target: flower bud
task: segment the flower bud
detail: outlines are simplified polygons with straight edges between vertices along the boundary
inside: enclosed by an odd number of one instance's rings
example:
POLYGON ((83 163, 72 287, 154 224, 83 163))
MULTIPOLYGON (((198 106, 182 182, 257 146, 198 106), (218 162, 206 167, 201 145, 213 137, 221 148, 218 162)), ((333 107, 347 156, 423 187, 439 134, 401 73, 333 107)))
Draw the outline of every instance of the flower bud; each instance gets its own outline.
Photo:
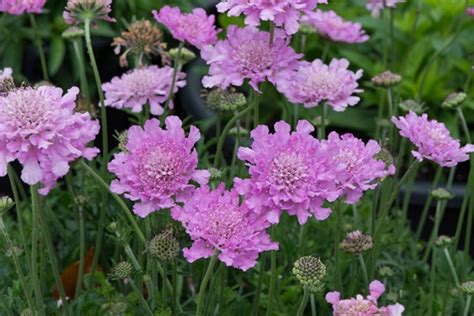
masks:
MULTIPOLYGON (((192 51, 188 49, 183 47, 181 50, 179 58, 179 62, 181 66, 182 66, 188 63, 196 58, 196 55, 192 51)), ((176 56, 177 57, 179 49, 177 48, 172 48, 174 49, 170 49, 169 54, 172 59, 175 60, 176 56)))
POLYGON ((469 281, 462 283, 460 287, 462 292, 468 295, 473 295, 474 293, 474 281, 469 281))
POLYGON ((401 82, 402 78, 399 74, 392 73, 391 71, 386 71, 372 78, 372 83, 376 86, 389 88, 397 85, 401 82))
POLYGON ((13 208, 14 203, 12 199, 10 197, 6 196, 2 196, 1 198, 0 196, 0 215, 4 212, 8 211, 12 206, 13 208))
POLYGON ((447 236, 442 235, 438 237, 435 243, 436 243, 437 246, 441 248, 446 248, 450 246, 453 242, 452 238, 447 236))
POLYGON ((362 253, 372 249, 373 245, 373 241, 371 236, 363 234, 361 231, 355 231, 347 234, 346 238, 340 244, 340 248, 344 251, 356 255, 362 254, 362 253))
POLYGON ((116 20, 107 15, 111 12, 111 1, 105 0, 68 0, 63 16, 67 24, 78 24, 87 22, 95 24, 97 21, 102 20, 109 22, 114 22, 116 20))
POLYGON ((123 152, 128 152, 128 150, 126 147, 126 146, 128 142, 128 132, 126 131, 122 131, 118 136, 118 142, 119 140, 118 148, 123 152))
POLYGON ((0 96, 8 94, 9 92, 14 90, 17 89, 17 88, 13 79, 14 78, 5 78, 0 80, 0 96))
POLYGON ((446 201, 451 199, 454 197, 450 192, 443 188, 438 188, 436 189, 431 191, 431 194, 433 198, 439 201, 446 201))
POLYGON ((229 135, 232 136, 236 137, 240 136, 241 137, 245 137, 249 135, 249 131, 243 127, 238 127, 238 128, 234 126, 229 131, 229 135))
POLYGON ((408 112, 413 112, 417 114, 421 114, 424 112, 424 108, 423 104, 411 99, 408 99, 401 102, 400 102, 399 106, 403 111, 408 112))
POLYGON ((18 246, 14 245, 10 246, 12 247, 7 247, 6 252, 5 250, 5 255, 8 257, 12 258, 14 257, 19 258, 23 253, 23 249, 18 246))
POLYGON ((316 33, 316 29, 311 25, 307 23, 301 23, 299 28, 299 32, 303 35, 309 35, 314 34, 316 33))
POLYGON ((29 308, 25 309, 20 313, 20 316, 33 316, 35 315, 33 311, 29 308))
POLYGON ((292 271, 295 276, 298 280, 303 286, 308 288, 311 292, 317 292, 322 290, 323 286, 322 281, 326 274, 326 266, 319 260, 321 259, 311 256, 306 256, 298 259, 294 264, 292 271))
POLYGON ((235 111, 245 106, 247 101, 245 96, 241 93, 236 91, 235 89, 231 89, 225 90, 217 88, 209 92, 207 96, 207 103, 210 108, 217 111, 235 111))
POLYGON ((462 92, 455 92, 448 95, 448 97, 442 102, 442 107, 450 109, 454 109, 462 105, 467 98, 466 94, 462 92))
POLYGON ((75 40, 76 39, 80 39, 85 36, 83 35, 85 34, 84 30, 78 27, 73 26, 71 27, 70 27, 65 31, 62 33, 62 37, 65 39, 75 40))
POLYGON ((378 272, 379 272, 380 276, 385 277, 389 277, 393 276, 394 272, 393 271, 390 267, 386 266, 384 266, 380 268, 378 272))
POLYGON ((161 232, 161 233, 150 240, 147 246, 146 251, 151 257, 164 261, 170 261, 174 259, 178 256, 180 249, 179 241, 176 238, 173 233, 173 229, 170 225, 161 232))
POLYGON ((111 222, 107 227, 108 231, 112 233, 115 233, 117 231, 118 227, 118 223, 116 222, 111 222))
POLYGON ((113 271, 109 274, 109 278, 113 280, 123 280, 131 276, 133 269, 132 265, 129 262, 123 261, 119 263, 111 270, 113 271))
POLYGON ((209 180, 212 181, 220 181, 222 178, 223 174, 224 173, 220 170, 212 167, 208 169, 208 171, 210 175, 209 180))

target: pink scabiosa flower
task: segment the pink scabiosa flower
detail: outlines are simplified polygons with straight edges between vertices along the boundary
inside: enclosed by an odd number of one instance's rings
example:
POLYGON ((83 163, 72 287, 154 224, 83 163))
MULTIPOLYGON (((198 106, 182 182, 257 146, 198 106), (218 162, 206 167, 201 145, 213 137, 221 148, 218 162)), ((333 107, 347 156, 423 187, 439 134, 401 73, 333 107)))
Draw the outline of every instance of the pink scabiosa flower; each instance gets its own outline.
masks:
POLYGON ((0 12, 4 12, 13 15, 21 15, 27 13, 42 13, 46 0, 0 0, 0 12))
POLYGON ((54 187, 58 179, 68 173, 70 162, 78 158, 83 157, 90 160, 97 155, 99 149, 86 147, 88 143, 94 140, 99 131, 99 125, 97 121, 92 120, 88 113, 74 113, 76 96, 80 93, 78 88, 73 87, 63 97, 61 88, 43 86, 36 89, 30 88, 24 88, 13 90, 6 94, 0 96, 0 176, 5 176, 7 172, 7 164, 17 159, 23 167, 21 177, 24 182, 30 185, 41 183, 43 187, 39 190, 40 194, 45 195, 54 187))
POLYGON ((382 150, 379 144, 375 141, 371 140, 366 144, 361 140, 355 137, 351 134, 345 134, 340 136, 335 132, 331 132, 326 140, 322 142, 323 147, 337 171, 336 183, 341 195, 345 197, 348 204, 355 204, 366 190, 373 189, 377 186, 378 182, 386 177, 395 173, 395 168, 393 164, 387 165, 384 161, 377 159, 377 156, 382 150))
POLYGON ((0 70, 0 81, 7 79, 11 79, 12 77, 13 72, 12 69, 7 67, 2 70, 0 70))
POLYGON ((469 160, 469 153, 474 152, 474 145, 469 144, 461 148, 460 141, 452 138, 449 131, 444 124, 433 120, 428 120, 428 116, 426 113, 419 116, 413 112, 409 112, 406 116, 397 118, 393 116, 392 121, 400 131, 400 135, 409 139, 417 148, 417 150, 412 151, 413 156, 420 161, 426 158, 433 161, 443 167, 452 167, 461 162, 469 160))
POLYGON ((110 188, 113 193, 122 194, 127 198, 136 202, 133 209, 135 214, 143 218, 160 209, 173 207, 176 200, 180 201, 189 194, 193 187, 189 182, 193 180, 200 184, 207 184, 209 173, 204 170, 197 170, 198 157, 194 146, 200 137, 200 131, 192 125, 187 138, 183 129, 181 120, 175 116, 170 116, 165 119, 166 129, 162 129, 157 119, 148 120, 143 127, 133 125, 128 131, 124 151, 116 154, 108 166, 109 171, 116 175, 117 179, 112 181, 110 188))
POLYGON ((367 2, 366 6, 369 11, 371 11, 372 16, 377 17, 379 17, 382 10, 384 10, 386 7, 391 8, 395 8, 398 3, 401 3, 405 1, 403 0, 367 0, 367 2))
POLYGON ((350 43, 359 43, 366 42, 369 38, 369 37, 362 28, 361 24, 347 21, 343 19, 333 11, 325 11, 317 10, 314 12, 310 12, 303 16, 301 20, 304 24, 307 24, 315 28, 318 33, 327 38, 335 42, 350 43))
POLYGON ((244 204, 240 204, 240 197, 236 190, 226 191, 222 183, 217 189, 211 190, 207 185, 195 190, 190 198, 186 200, 183 206, 175 206, 172 210, 172 216, 175 220, 180 221, 193 241, 193 245, 183 250, 184 255, 190 263, 201 258, 207 258, 217 253, 220 260, 225 264, 245 271, 255 266, 258 256, 260 252, 278 249, 278 244, 271 241, 270 237, 265 230, 266 226, 260 221, 256 219, 256 215, 244 204))
POLYGON ((294 69, 299 65, 297 60, 303 56, 296 53, 289 45, 288 41, 277 34, 272 44, 270 44, 270 34, 259 30, 253 27, 239 28, 235 26, 229 26, 227 33, 227 39, 219 42, 213 46, 209 45, 204 47, 201 52, 201 56, 210 66, 209 75, 204 77, 202 82, 205 88, 219 87, 225 89, 231 86, 241 86, 247 78, 251 86, 258 91, 258 85, 267 79, 271 82, 275 82, 278 76, 283 70, 294 69))
POLYGON ((327 302, 331 304, 333 308, 333 315, 336 316, 348 315, 361 316, 401 316, 404 310, 404 306, 398 303, 391 305, 378 307, 377 299, 382 295, 385 290, 384 284, 380 281, 374 280, 369 284, 369 294, 365 299, 362 295, 358 295, 354 298, 346 299, 340 299, 340 293, 336 291, 327 293, 325 298, 327 302))
POLYGON ((295 71, 286 71, 281 74, 277 81, 277 89, 287 97, 290 102, 295 103, 301 103, 307 108, 315 107, 324 102, 329 105, 336 111, 344 111, 347 107, 356 105, 361 99, 357 96, 352 95, 364 91, 358 88, 358 84, 357 80, 361 78, 363 71, 359 70, 354 73, 348 69, 349 63, 346 59, 333 59, 329 65, 325 65, 321 60, 317 59, 311 63, 307 62, 301 62, 299 68, 295 71))
POLYGON ((304 224, 310 216, 314 216, 317 220, 324 220, 330 215, 330 210, 321 206, 325 200, 333 201, 339 196, 334 179, 334 169, 330 162, 330 157, 323 152, 320 142, 309 134, 315 129, 308 121, 302 120, 298 124, 295 132, 291 132, 291 126, 283 121, 275 123, 275 134, 270 134, 267 126, 261 125, 257 126, 251 133, 253 141, 251 148, 239 147, 238 156, 241 161, 246 161, 249 168, 250 179, 235 179, 234 183, 239 193, 245 196, 248 206, 265 217, 271 223, 278 223, 281 211, 285 210, 291 215, 296 215, 300 224, 304 224))
POLYGON ((109 16, 109 14, 112 10, 111 6, 112 4, 112 0, 68 0, 67 4, 63 13, 63 17, 66 23, 71 25, 85 23, 83 22, 88 21, 94 24, 101 20, 108 22, 115 22, 115 19, 109 16))
POLYGON ((206 45, 211 45, 217 43, 217 35, 219 31, 214 27, 215 19, 214 15, 207 16, 206 12, 200 8, 193 9, 192 13, 182 13, 178 7, 165 6, 158 12, 153 10, 153 15, 158 22, 166 26, 176 40, 188 43, 200 49, 206 45))
MULTIPOLYGON (((173 68, 168 66, 161 68, 155 65, 134 69, 124 74, 120 77, 115 77, 108 83, 103 84, 102 88, 105 93, 105 105, 120 109, 125 108, 130 108, 134 113, 142 112, 144 104, 149 103, 152 115, 162 115, 164 112, 162 105, 168 98, 173 78, 173 68)), ((174 87, 175 94, 178 89, 185 86, 186 82, 184 80, 186 73, 178 72, 176 81, 174 87)), ((168 104, 171 109, 174 107, 172 101, 168 104)))
POLYGON ((466 14, 471 17, 474 18, 474 7, 470 7, 466 9, 466 14))
POLYGON ((279 0, 275 1, 261 0, 225 0, 220 3, 217 6, 219 12, 226 12, 230 16, 238 16, 243 13, 246 16, 245 23, 252 26, 259 26, 261 21, 272 21, 277 27, 284 27, 286 32, 288 35, 295 34, 299 28, 299 21, 302 14, 314 10, 319 3, 327 4, 328 0, 279 0))

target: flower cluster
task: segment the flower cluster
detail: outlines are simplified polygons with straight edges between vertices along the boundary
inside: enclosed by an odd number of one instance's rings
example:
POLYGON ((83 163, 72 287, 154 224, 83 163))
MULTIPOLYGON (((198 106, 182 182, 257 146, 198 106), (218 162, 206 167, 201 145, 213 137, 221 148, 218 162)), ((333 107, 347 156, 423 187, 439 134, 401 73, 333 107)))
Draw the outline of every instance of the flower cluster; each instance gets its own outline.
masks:
POLYGON ((99 132, 99 125, 97 121, 93 121, 88 113, 74 113, 76 96, 80 93, 78 88, 73 87, 63 97, 61 88, 43 86, 36 89, 30 88, 23 88, 14 90, 0 97, 0 176, 5 176, 7 172, 7 164, 15 160, 19 161, 23 167, 21 178, 26 184, 33 185, 40 183, 44 186, 38 191, 45 196, 55 185, 58 179, 69 171, 69 163, 77 158, 82 157, 90 160, 97 155, 99 149, 86 147, 88 143, 92 141, 99 132))
POLYGON ((186 197, 194 187, 189 183, 191 179, 201 184, 206 184, 209 176, 208 172, 204 170, 197 170, 197 153, 194 146, 200 137, 200 131, 195 127, 191 125, 188 137, 186 137, 181 120, 175 116, 166 117, 166 130, 162 129, 158 120, 154 119, 148 120, 143 127, 133 125, 128 131, 127 143, 125 145, 125 151, 115 154, 114 158, 109 164, 108 169, 118 177, 112 182, 110 188, 113 193, 122 194, 129 199, 136 202, 133 209, 138 216, 145 217, 151 213, 162 208, 167 208, 175 206, 175 200, 179 201, 186 197))
POLYGON ((456 165, 460 162, 466 161, 470 158, 468 154, 474 152, 474 145, 468 144, 461 148, 460 141, 452 138, 449 131, 444 124, 433 120, 428 120, 427 114, 423 114, 419 116, 413 112, 409 112, 406 116, 397 118, 393 116, 392 121, 400 130, 400 135, 409 139, 417 148, 417 150, 412 151, 413 156, 420 161, 424 159, 431 160, 443 167, 452 167, 456 165))
POLYGON ((281 74, 277 81, 277 89, 287 97, 290 102, 295 103, 301 103, 308 108, 315 107, 324 102, 331 106, 336 111, 343 111, 349 106, 355 106, 361 99, 352 94, 362 92, 358 87, 358 81, 362 76, 362 69, 355 72, 348 70, 349 62, 345 59, 333 59, 329 65, 325 65, 321 60, 317 59, 311 63, 307 62, 300 62, 299 69, 292 71, 286 71, 281 74))
POLYGON ((298 32, 300 19, 302 14, 310 12, 315 9, 317 5, 321 3, 326 4, 328 0, 280 0, 276 1, 260 0, 225 0, 220 3, 217 6, 219 12, 227 12, 229 16, 238 16, 243 13, 246 16, 245 21, 246 24, 252 26, 259 26, 261 21, 270 21, 279 27, 284 27, 287 34, 290 35, 298 32))
POLYGON ((274 84, 283 70, 295 69, 298 65, 298 59, 303 55, 297 54, 289 45, 289 41, 280 36, 276 36, 273 43, 270 45, 270 33, 261 31, 253 27, 239 28, 235 26, 230 26, 227 30, 227 39, 219 42, 214 46, 206 46, 202 49, 201 54, 202 58, 210 65, 209 75, 204 77, 202 82, 205 88, 219 87, 225 89, 231 86, 241 86, 247 78, 251 86, 258 91, 258 85, 267 79, 274 84))
POLYGON ((63 13, 63 17, 66 23, 71 25, 76 24, 80 24, 86 22, 95 23, 101 20, 108 22, 115 22, 115 19, 109 16, 109 14, 112 10, 111 6, 112 4, 112 0, 68 0, 67 4, 63 13))
POLYGON ((283 209, 291 215, 296 215, 302 225, 312 215, 319 220, 325 220, 330 215, 330 210, 321 206, 325 200, 334 201, 339 196, 334 179, 334 170, 329 156, 322 151, 323 148, 319 141, 310 135, 314 128, 308 121, 299 121, 295 132, 290 132, 291 126, 283 120, 275 124, 275 134, 270 134, 267 126, 261 125, 254 129, 251 134, 253 141, 251 148, 241 147, 238 152, 239 159, 247 162, 249 166, 250 179, 235 179, 235 185, 238 191, 246 196, 246 202, 251 208, 264 215, 270 223, 277 223, 283 209))
POLYGON ((0 12, 4 12, 13 15, 21 15, 27 13, 42 13, 46 0, 2 0, 0 3, 0 12))
POLYGON ((153 10, 153 15, 158 22, 166 26, 176 40, 188 43, 200 49, 206 45, 217 43, 217 38, 218 30, 216 30, 214 23, 216 18, 212 15, 208 17, 204 10, 200 8, 195 9, 190 13, 182 13, 180 9, 176 7, 165 6, 158 12, 153 10))
POLYGON ((327 293, 326 296, 326 301, 332 305, 333 309, 333 316, 346 315, 371 316, 401 316, 404 310, 404 306, 398 303, 391 305, 379 307, 377 303, 378 298, 382 295, 385 290, 384 284, 379 281, 375 280, 369 284, 369 294, 365 299, 362 295, 358 295, 354 298, 346 299, 340 299, 340 293, 336 291, 327 293))
POLYGON ((302 23, 307 24, 315 28, 318 33, 327 38, 335 42, 350 43, 362 43, 367 41, 369 37, 362 28, 361 24, 347 21, 342 18, 333 11, 325 11, 317 10, 314 12, 310 12, 301 19, 302 23))
POLYGON ((372 16, 377 17, 379 17, 382 10, 386 8, 386 7, 390 8, 394 8, 398 3, 401 3, 405 1, 403 0, 367 0, 367 2, 366 6, 369 11, 371 11, 372 16))
POLYGON ((219 259, 227 265, 246 271, 254 266, 260 252, 278 249, 278 244, 271 241, 269 235, 265 230, 266 226, 260 221, 256 219, 255 215, 245 204, 241 204, 239 195, 236 190, 226 191, 222 183, 217 189, 213 190, 206 186, 196 189, 186 201, 183 206, 175 206, 172 210, 172 216, 175 220, 180 221, 193 241, 192 247, 183 249, 184 255, 189 262, 193 262, 198 259, 205 258, 218 254, 219 259))
MULTIPOLYGON (((108 83, 103 84, 102 88, 105 93, 105 105, 120 109, 125 108, 129 108, 136 113, 143 111, 143 107, 148 103, 150 107, 150 110, 153 115, 161 115, 165 112, 162 104, 166 102, 169 96, 173 79, 173 67, 166 66, 161 68, 155 65, 134 69, 122 75, 121 77, 115 77, 108 83)), ((178 89, 185 86, 185 73, 178 72, 176 81, 174 85, 174 92, 177 93, 178 89)), ((173 108, 173 103, 171 99, 168 107, 173 108)))
POLYGON ((0 70, 0 81, 7 79, 11 79, 12 77, 13 72, 12 69, 7 67, 2 70, 0 70))

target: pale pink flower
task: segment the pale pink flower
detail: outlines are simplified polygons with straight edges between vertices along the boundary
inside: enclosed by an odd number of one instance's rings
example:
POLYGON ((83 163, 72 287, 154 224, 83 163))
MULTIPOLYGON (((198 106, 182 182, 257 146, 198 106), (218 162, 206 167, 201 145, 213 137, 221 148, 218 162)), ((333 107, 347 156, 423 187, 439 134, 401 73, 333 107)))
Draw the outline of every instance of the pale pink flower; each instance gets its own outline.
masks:
POLYGON ((298 32, 300 19, 303 13, 309 12, 315 9, 318 4, 327 4, 328 0, 241 0, 225 0, 220 3, 217 6, 219 12, 226 12, 230 16, 238 16, 243 13, 246 16, 245 21, 246 24, 252 26, 259 26, 262 21, 270 21, 279 27, 283 27, 288 35, 296 33, 298 32))
POLYGON ((275 123, 275 134, 270 134, 267 126, 261 125, 257 126, 251 133, 253 141, 251 148, 240 147, 238 153, 238 158, 246 162, 249 167, 250 179, 234 179, 235 186, 240 193, 245 196, 248 206, 265 217, 271 223, 277 223, 283 209, 291 215, 296 215, 300 224, 304 224, 310 216, 314 216, 317 220, 324 220, 329 216, 331 211, 323 206, 324 200, 333 201, 340 195, 335 185, 335 171, 329 157, 323 150, 319 141, 310 135, 314 128, 308 121, 301 120, 298 124, 295 132, 291 132, 291 126, 283 121, 275 123))
POLYGON ((158 22, 166 26, 174 38, 179 41, 186 42, 200 49, 205 45, 214 44, 217 42, 217 35, 219 31, 214 27, 215 19, 214 15, 208 16, 204 10, 200 8, 196 8, 190 13, 182 13, 180 9, 177 7, 164 6, 159 12, 153 10, 153 15, 158 22))
POLYGON ((203 48, 201 54, 202 58, 210 65, 209 75, 204 77, 202 82, 205 88, 219 87, 225 89, 231 86, 241 86, 247 78, 251 86, 258 91, 258 85, 268 79, 273 84, 283 70, 294 69, 299 65, 297 60, 303 56, 296 53, 289 45, 288 40, 277 34, 272 44, 270 44, 270 34, 259 30, 253 27, 239 28, 231 24, 227 31, 227 39, 220 41, 214 46, 208 45, 203 48))
POLYGON ((466 9, 466 14, 469 16, 474 18, 474 7, 470 7, 466 9))
POLYGON ((218 254, 218 258, 227 265, 246 271, 256 265, 258 256, 260 252, 278 249, 278 244, 271 241, 269 234, 265 231, 266 225, 256 219, 256 215, 244 204, 240 204, 240 197, 236 190, 227 191, 222 183, 216 190, 210 190, 209 186, 204 186, 194 191, 191 197, 186 200, 183 206, 175 206, 172 210, 172 216, 175 220, 180 221, 193 241, 192 247, 183 249, 184 255, 189 262, 193 262, 198 259, 205 258, 218 254))
POLYGON ((4 12, 13 15, 21 15, 27 13, 42 13, 46 0, 0 0, 0 12, 4 12))
POLYGON ((165 119, 166 129, 162 129, 157 119, 148 120, 143 127, 133 126, 128 130, 125 147, 125 151, 115 154, 113 159, 108 166, 109 171, 116 175, 117 179, 112 181, 110 188, 113 193, 122 194, 127 198, 135 202, 133 210, 139 217, 146 217, 151 213, 160 209, 173 207, 176 201, 180 201, 187 196, 194 187, 189 181, 193 180, 200 184, 207 184, 209 174, 206 170, 197 170, 198 157, 194 145, 200 138, 200 131, 192 125, 187 138, 182 127, 182 122, 177 116, 170 116, 165 119))
POLYGON ((89 113, 74 113, 76 96, 80 93, 78 88, 73 87, 63 96, 63 91, 59 88, 47 86, 43 86, 36 89, 30 88, 21 88, 0 96, 0 176, 5 176, 7 172, 7 164, 17 159, 23 167, 21 177, 24 182, 30 185, 41 183, 43 187, 38 191, 45 196, 55 185, 58 179, 67 174, 69 170, 69 163, 81 157, 91 160, 98 153, 98 149, 87 147, 88 143, 94 140, 99 131, 99 123, 91 119, 89 113))
POLYGON ((12 79, 12 75, 13 73, 12 69, 7 67, 2 70, 0 70, 0 81, 3 80, 8 79, 12 79))
POLYGON ((336 291, 327 293, 325 298, 327 302, 331 304, 333 308, 333 315, 336 316, 401 316, 404 310, 404 306, 398 303, 391 305, 378 307, 377 299, 382 295, 385 290, 384 284, 379 281, 375 280, 369 284, 369 294, 365 299, 362 295, 358 295, 354 298, 346 299, 340 299, 340 293, 336 291))
POLYGON ((300 63, 299 68, 295 71, 284 71, 279 77, 276 84, 278 90, 286 96, 291 103, 301 103, 307 108, 315 107, 323 103, 330 105, 336 111, 344 111, 347 107, 356 105, 361 99, 357 96, 352 95, 364 91, 358 88, 358 81, 362 76, 363 71, 358 69, 355 73, 348 69, 349 63, 346 59, 333 59, 329 65, 324 64, 321 60, 317 59, 310 63, 305 61, 300 63))
POLYGON ((419 116, 413 112, 409 112, 406 116, 397 118, 392 116, 392 121, 400 130, 400 135, 409 139, 417 148, 417 150, 412 151, 413 156, 420 161, 426 158, 433 161, 443 167, 452 167, 461 162, 469 160, 469 153, 474 152, 474 145, 468 144, 461 148, 460 141, 452 138, 449 131, 444 124, 433 120, 428 120, 428 116, 426 113, 419 116))
POLYGON ((336 184, 341 193, 341 195, 345 197, 348 204, 354 204, 361 198, 364 192, 370 189, 374 189, 382 179, 395 173, 395 167, 391 163, 388 167, 384 161, 377 159, 377 156, 382 150, 379 144, 375 141, 371 140, 366 144, 361 140, 355 137, 351 134, 345 134, 340 136, 335 132, 331 132, 326 140, 322 142, 324 150, 330 158, 331 162, 338 171, 336 174, 336 184))
MULTIPOLYGON (((115 77, 108 83, 103 84, 102 88, 105 93, 105 105, 120 109, 125 108, 130 108, 134 113, 143 112, 143 106, 148 103, 152 114, 161 116, 164 112, 162 105, 168 99, 171 87, 173 76, 173 67, 166 66, 161 68, 155 65, 134 69, 124 74, 120 77, 115 77)), ((184 87, 186 83, 184 79, 187 76, 182 72, 178 72, 176 81, 174 87, 174 93, 178 92, 178 89, 184 87)), ((173 102, 171 101, 168 106, 173 109, 173 102)))
POLYGON ((108 15, 112 10, 112 0, 68 0, 65 9, 63 13, 63 17, 66 23, 71 25, 74 24, 79 24, 83 23, 88 20, 90 22, 94 24, 101 20, 108 22, 115 22, 116 20, 108 15))
POLYGON ((367 2, 366 6, 369 11, 371 11, 372 16, 377 17, 379 17, 382 10, 386 8, 395 8, 398 3, 402 3, 405 1, 403 0, 367 0, 367 2))
POLYGON ((315 28, 318 33, 332 41, 346 43, 359 43, 366 42, 369 38, 369 37, 362 28, 361 24, 347 21, 343 19, 333 11, 325 11, 317 10, 314 12, 310 12, 303 16, 301 20, 304 24, 307 24, 315 28))

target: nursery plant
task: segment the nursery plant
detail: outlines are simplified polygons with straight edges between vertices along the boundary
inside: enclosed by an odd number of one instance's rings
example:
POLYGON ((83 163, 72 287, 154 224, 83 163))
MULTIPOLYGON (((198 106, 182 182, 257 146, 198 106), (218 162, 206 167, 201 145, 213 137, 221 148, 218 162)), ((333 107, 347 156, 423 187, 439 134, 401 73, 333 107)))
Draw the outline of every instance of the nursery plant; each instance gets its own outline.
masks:
POLYGON ((473 225, 474 221, 474 80, 474 2, 467 0, 360 0, 356 1, 296 0, 147 1, 143 0, 0 0, 0 315, 334 315, 339 316, 474 315, 473 225))

